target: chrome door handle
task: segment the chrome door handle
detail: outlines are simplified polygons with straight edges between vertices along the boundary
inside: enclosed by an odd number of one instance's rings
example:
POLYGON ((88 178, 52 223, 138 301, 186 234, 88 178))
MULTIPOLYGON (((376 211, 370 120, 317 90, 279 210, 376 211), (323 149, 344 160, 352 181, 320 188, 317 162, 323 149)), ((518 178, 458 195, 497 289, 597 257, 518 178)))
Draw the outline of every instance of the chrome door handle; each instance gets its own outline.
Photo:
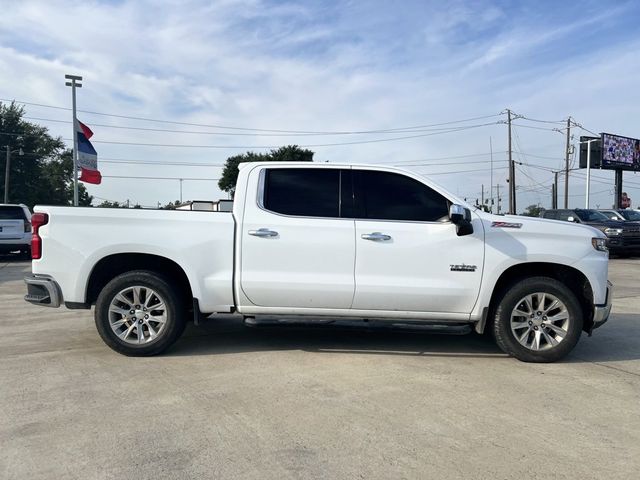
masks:
POLYGON ((391 236, 389 235, 384 234, 380 232, 372 232, 374 233, 366 234, 362 234, 361 237, 362 239, 376 241, 386 241, 391 240, 391 236))
POLYGON ((267 228, 261 228, 257 230, 249 230, 248 233, 250 235, 260 237, 274 237, 278 236, 278 232, 270 230, 267 228))

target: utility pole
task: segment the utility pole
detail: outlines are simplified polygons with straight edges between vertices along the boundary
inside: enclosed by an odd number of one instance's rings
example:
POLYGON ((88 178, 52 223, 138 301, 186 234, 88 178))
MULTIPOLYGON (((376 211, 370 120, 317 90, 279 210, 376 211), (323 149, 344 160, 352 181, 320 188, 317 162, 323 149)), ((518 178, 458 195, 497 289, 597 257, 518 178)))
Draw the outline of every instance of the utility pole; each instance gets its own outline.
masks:
POLYGON ((484 212, 484 186, 482 183, 481 188, 481 207, 484 212))
POLYGON ((81 88, 82 77, 73 75, 65 75, 66 79, 70 80, 65 83, 66 86, 70 86, 72 89, 72 112, 73 144, 73 173, 74 191, 73 204, 76 208, 78 205, 78 179, 77 175, 78 159, 78 145, 77 128, 76 124, 77 120, 76 115, 76 88, 81 88))
POLYGON ((4 196, 4 203, 7 204, 9 203, 9 186, 10 164, 10 157, 11 153, 9 144, 6 147, 6 162, 5 173, 4 196))
POLYGON ((182 205, 183 201, 182 186, 183 180, 182 178, 179 179, 180 185, 180 202, 182 205))
POLYGON ((558 173, 560 172, 554 171, 554 182, 553 187, 552 208, 557 210, 558 206, 558 173))
POLYGON ((499 214, 501 213, 500 202, 501 201, 500 194, 500 184, 498 184, 496 185, 497 197, 497 214, 499 214))
POLYGON ((489 139, 490 149, 490 160, 491 164, 490 171, 490 190, 489 194, 490 198, 490 212, 493 213, 493 157, 492 144, 492 140, 491 135, 489 139))
POLYGON ((569 116, 567 120, 566 146, 565 151, 565 180, 564 203, 564 208, 568 210, 568 197, 569 175, 569 159, 570 151, 569 153, 570 145, 571 116, 569 116))
POLYGON ((509 214, 516 214, 515 184, 515 169, 512 154, 512 113, 510 109, 507 109, 508 121, 508 149, 509 171, 509 214))
POLYGON ((9 203, 9 181, 10 175, 11 153, 19 153, 20 156, 24 155, 22 148, 12 151, 10 145, 6 145, 6 159, 5 172, 4 195, 4 203, 7 204, 9 203))

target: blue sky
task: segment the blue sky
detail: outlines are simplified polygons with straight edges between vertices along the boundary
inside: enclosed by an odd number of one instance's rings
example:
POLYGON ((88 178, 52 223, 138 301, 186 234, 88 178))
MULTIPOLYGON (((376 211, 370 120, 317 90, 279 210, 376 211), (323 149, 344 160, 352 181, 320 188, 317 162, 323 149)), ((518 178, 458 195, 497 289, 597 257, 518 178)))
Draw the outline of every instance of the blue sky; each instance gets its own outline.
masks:
MULTIPOLYGON (((640 5, 636 2, 460 2, 411 1, 395 2, 302 2, 246 0, 198 1, 38 2, 0 1, 0 97, 69 107, 70 95, 64 84, 64 73, 81 74, 85 80, 78 96, 79 109, 198 124, 300 131, 363 131, 423 125, 494 115, 508 108, 533 119, 561 120, 570 115, 588 129, 640 137, 638 121, 640 58, 640 5)), ((424 134, 411 139, 313 148, 319 161, 400 164, 423 163, 409 168, 428 175, 458 195, 474 198, 489 185, 489 136, 494 148, 494 182, 505 187, 506 129, 500 116, 457 124, 463 126, 488 125, 447 133, 426 131, 403 134, 289 136, 259 135, 255 132, 161 124, 84 113, 79 118, 93 127, 103 175, 199 178, 183 182, 183 199, 215 199, 221 196, 213 179, 219 177, 221 167, 181 166, 168 163, 208 163, 220 166, 228 156, 244 151, 292 143, 315 145, 377 140, 424 134), (187 147, 162 147, 108 144, 100 141, 191 145, 187 147), (164 128, 182 132, 152 132, 112 127, 164 128), (223 148, 202 148, 193 145, 215 145, 223 148)), ((558 170, 562 165, 564 138, 558 125, 521 121, 515 129, 516 160, 558 170)), ((179 180, 105 179, 102 185, 88 188, 97 197, 150 205, 175 199, 179 194, 179 180)), ((522 164, 518 171, 518 205, 550 204, 550 171, 522 164)), ((67 111, 28 106, 28 114, 49 127, 53 134, 70 137, 67 111)), ((607 207, 611 202, 610 172, 597 172, 592 203, 607 207)), ((579 172, 571 178, 571 205, 583 206, 584 176, 579 172)), ((640 177, 627 172, 628 192, 640 201, 640 177)))

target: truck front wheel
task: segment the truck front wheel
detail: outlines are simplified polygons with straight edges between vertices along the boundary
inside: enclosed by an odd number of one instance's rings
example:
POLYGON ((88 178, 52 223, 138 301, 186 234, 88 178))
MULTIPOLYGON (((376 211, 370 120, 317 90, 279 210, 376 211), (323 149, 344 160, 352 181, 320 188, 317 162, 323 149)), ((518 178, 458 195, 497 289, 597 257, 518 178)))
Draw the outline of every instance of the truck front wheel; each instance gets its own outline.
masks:
POLYGON ((166 278, 154 272, 141 270, 124 273, 111 280, 102 290, 97 299, 95 313, 95 320, 98 332, 105 343, 114 350, 127 356, 149 356, 161 353, 179 338, 185 327, 183 303, 178 295, 174 291, 166 278))
POLYGON ((496 310, 493 326, 493 332, 498 346, 506 353, 526 362, 553 362, 566 356, 577 344, 583 327, 583 313, 579 302, 573 292, 560 282, 552 278, 544 277, 533 277, 517 282, 503 293, 496 310))

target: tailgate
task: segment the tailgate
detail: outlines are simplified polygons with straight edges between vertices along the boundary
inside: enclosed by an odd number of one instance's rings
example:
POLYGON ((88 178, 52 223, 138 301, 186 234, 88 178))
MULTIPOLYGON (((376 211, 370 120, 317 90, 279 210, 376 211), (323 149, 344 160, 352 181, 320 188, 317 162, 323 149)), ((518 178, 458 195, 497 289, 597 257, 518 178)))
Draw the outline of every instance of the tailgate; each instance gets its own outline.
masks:
POLYGON ((24 220, 4 220, 0 219, 0 240, 4 240, 21 239, 24 235, 24 220))

